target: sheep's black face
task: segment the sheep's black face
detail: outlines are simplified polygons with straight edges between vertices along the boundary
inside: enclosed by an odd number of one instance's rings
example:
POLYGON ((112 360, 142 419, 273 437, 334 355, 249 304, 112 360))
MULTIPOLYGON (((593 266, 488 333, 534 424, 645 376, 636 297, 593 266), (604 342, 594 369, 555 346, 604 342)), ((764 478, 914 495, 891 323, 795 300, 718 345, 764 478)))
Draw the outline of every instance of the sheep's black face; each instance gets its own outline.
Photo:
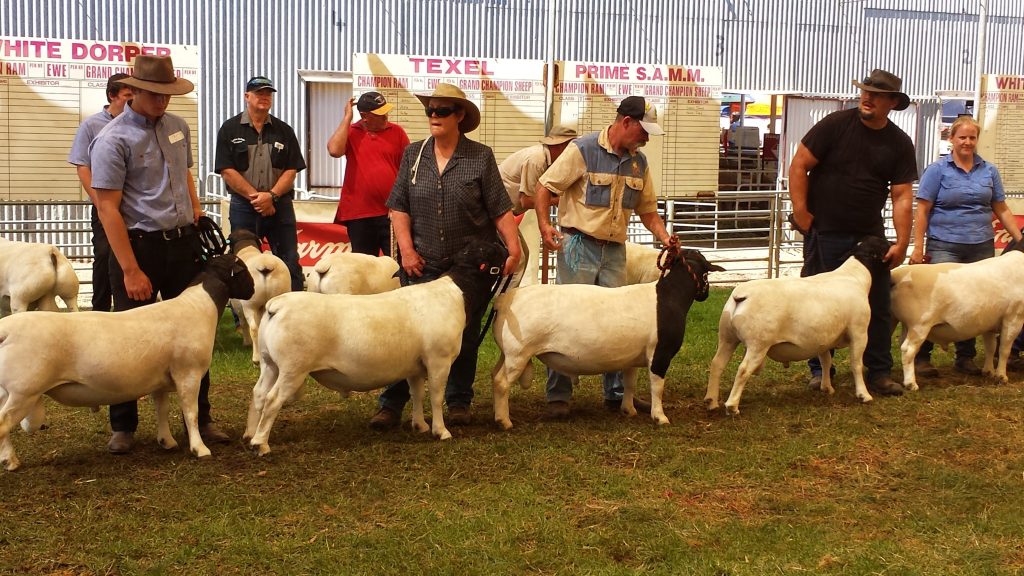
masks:
POLYGON ((227 288, 229 297, 237 299, 246 300, 252 297, 254 293, 254 281, 243 261, 236 256, 229 254, 215 257, 207 263, 205 271, 222 282, 227 288))
POLYGON ((508 250, 498 242, 479 240, 473 240, 456 255, 454 261, 455 266, 478 270, 490 276, 500 276, 508 256, 508 250))
POLYGON ((237 253, 237 251, 247 247, 254 247, 261 250, 261 243, 255 233, 249 230, 243 229, 238 229, 231 232, 228 239, 230 249, 232 253, 237 253))
POLYGON ((890 247, 890 243, 884 238, 873 236, 864 236, 854 247, 850 255, 854 257, 864 265, 869 271, 873 272, 883 271, 888 269, 888 264, 883 260, 890 247))

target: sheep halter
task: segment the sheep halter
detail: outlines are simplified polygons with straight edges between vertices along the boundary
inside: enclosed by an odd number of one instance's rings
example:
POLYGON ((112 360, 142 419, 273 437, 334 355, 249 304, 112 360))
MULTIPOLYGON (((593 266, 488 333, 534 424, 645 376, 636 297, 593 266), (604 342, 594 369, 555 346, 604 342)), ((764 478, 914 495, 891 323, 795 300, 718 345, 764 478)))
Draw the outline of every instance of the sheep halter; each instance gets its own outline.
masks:
POLYGON ((694 282, 696 289, 695 299, 700 300, 706 298, 709 292, 709 286, 708 275, 706 271, 699 277, 687 258, 686 257, 686 252, 682 251, 679 245, 678 237, 672 236, 668 244, 664 246, 659 254, 657 262, 657 266, 661 273, 661 278, 664 278, 675 262, 682 261, 694 282))

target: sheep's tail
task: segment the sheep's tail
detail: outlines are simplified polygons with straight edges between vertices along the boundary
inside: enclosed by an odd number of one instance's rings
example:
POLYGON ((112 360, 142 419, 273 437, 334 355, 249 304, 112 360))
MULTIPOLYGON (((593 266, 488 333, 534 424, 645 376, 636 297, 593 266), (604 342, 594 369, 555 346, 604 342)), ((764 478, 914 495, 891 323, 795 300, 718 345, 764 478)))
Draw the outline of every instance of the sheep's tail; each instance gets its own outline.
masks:
POLYGON ((51 263, 54 269, 55 275, 55 280, 54 293, 61 298, 67 308, 72 311, 79 311, 79 307, 77 302, 79 291, 79 280, 67 258, 54 246, 51 250, 51 263))
POLYGON ((331 269, 332 262, 328 259, 320 259, 315 265, 312 273, 308 277, 309 284, 306 291, 321 293, 321 283, 324 277, 331 269))

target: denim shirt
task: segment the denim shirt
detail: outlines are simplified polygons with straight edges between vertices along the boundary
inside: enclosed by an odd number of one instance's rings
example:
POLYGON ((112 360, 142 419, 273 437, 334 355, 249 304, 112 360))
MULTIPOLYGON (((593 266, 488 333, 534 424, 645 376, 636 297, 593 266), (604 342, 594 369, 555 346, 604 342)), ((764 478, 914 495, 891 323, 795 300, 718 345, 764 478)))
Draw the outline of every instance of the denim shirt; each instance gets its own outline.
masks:
POLYGON ((194 219, 187 178, 192 177, 188 169, 193 165, 189 126, 181 117, 166 113, 153 123, 126 106, 122 114, 110 121, 96 137, 90 148, 93 187, 97 189, 118 190, 122 192, 121 212, 127 228, 144 231, 166 230, 191 224, 194 219))
POLYGON ((991 241, 994 237, 992 222, 992 203, 1005 200, 1004 188, 997 168, 976 154, 970 172, 966 172, 956 165, 951 155, 944 156, 929 166, 922 175, 916 197, 933 203, 928 225, 928 238, 952 243, 975 244, 991 241))

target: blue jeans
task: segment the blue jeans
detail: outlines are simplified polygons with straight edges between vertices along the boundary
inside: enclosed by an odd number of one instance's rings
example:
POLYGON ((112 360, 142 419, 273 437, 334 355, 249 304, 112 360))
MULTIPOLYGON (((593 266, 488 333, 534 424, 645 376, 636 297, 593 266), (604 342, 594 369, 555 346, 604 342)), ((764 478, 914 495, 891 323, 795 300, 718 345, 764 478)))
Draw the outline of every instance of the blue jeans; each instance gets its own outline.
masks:
MULTIPOLYGON (((977 244, 966 244, 946 242, 929 238, 926 245, 926 255, 930 257, 930 263, 944 263, 948 262, 969 263, 980 261, 994 256, 994 245, 993 240, 977 244)), ((977 354, 975 338, 955 342, 956 358, 974 358, 977 354)), ((915 361, 929 361, 935 344, 926 340, 922 345, 916 356, 915 361)), ((964 288, 969 291, 969 286, 964 288)))
MULTIPOLYGON (((475 380, 478 355, 480 326, 482 317, 488 306, 484 305, 480 310, 474 312, 467 320, 467 324, 462 336, 460 352, 452 364, 446 385, 445 401, 449 409, 456 407, 468 408, 474 396, 473 385, 475 380)), ((387 387, 380 395, 378 401, 379 406, 401 414, 410 397, 409 383, 404 380, 387 387)), ((418 278, 409 278, 409 284, 420 284, 440 278, 440 273, 428 273, 418 278)))
MULTIPOLYGON (((863 360, 868 380, 890 375, 893 365, 891 350, 891 327, 890 273, 887 268, 884 272, 873 273, 868 298, 871 314, 868 329, 868 340, 863 360)), ((835 270, 846 261, 844 257, 851 251, 863 235, 842 233, 819 233, 814 229, 805 237, 803 249, 804 265, 801 276, 811 276, 835 270)), ((812 375, 821 375, 821 366, 818 358, 812 358, 808 362, 812 375)))
MULTIPOLYGON (((626 284, 626 264, 624 244, 598 241, 586 235, 564 231, 563 248, 557 252, 557 284, 584 284, 608 287, 620 287, 626 284)), ((560 401, 569 402, 572 396, 572 382, 569 377, 549 369, 546 387, 548 402, 560 401)), ((613 372, 604 374, 603 383, 604 399, 609 400, 621 400, 624 389, 622 372, 613 372)), ((614 311, 595 311, 595 313, 610 313, 614 311)), ((614 338, 610 333, 607 337, 614 338)))
POLYGON ((244 229, 252 231, 259 238, 266 238, 272 253, 281 259, 288 267, 291 279, 291 287, 293 291, 302 291, 304 287, 304 280, 298 254, 296 220, 292 198, 292 193, 281 196, 275 204, 275 214, 266 218, 257 213, 248 200, 237 194, 231 194, 229 213, 229 221, 232 229, 244 229))

